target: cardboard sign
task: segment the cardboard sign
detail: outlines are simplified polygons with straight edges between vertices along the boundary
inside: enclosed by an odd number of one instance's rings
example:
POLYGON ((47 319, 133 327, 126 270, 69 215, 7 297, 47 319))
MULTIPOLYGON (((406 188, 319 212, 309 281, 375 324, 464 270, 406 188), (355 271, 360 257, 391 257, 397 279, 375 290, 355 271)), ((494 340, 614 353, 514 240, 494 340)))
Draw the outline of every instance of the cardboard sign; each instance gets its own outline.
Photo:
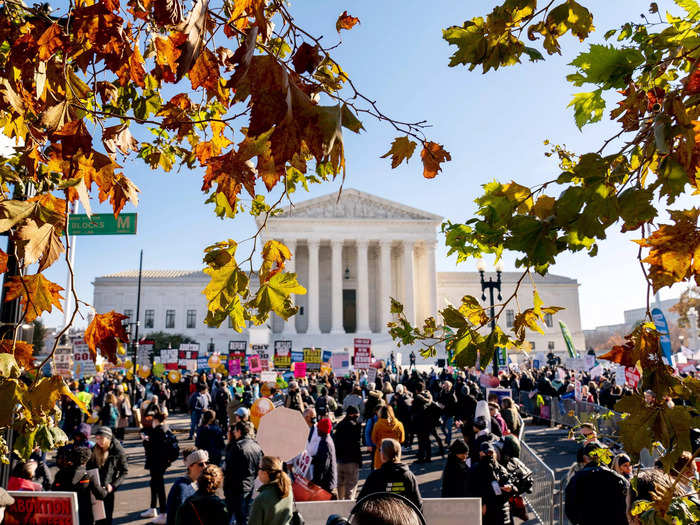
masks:
POLYGON ((310 465, 311 467, 312 458, 309 454, 307 450, 305 450, 295 458, 293 464, 294 469, 296 474, 302 477, 307 478, 309 473, 310 465))
POLYGON ((75 340, 73 344, 73 355, 74 375, 76 378, 89 377, 94 376, 96 373, 95 363, 91 358, 88 345, 81 339, 79 340, 75 340))
POLYGON ((374 388, 377 375, 377 369, 372 367, 367 370, 367 379, 368 387, 374 388))
POLYGON ((257 355, 252 355, 248 357, 248 367, 250 372, 254 373, 258 373, 262 371, 262 368, 259 356, 257 355))
POLYGON ((298 363, 294 363, 294 377, 297 378, 302 378, 306 377, 307 364, 304 362, 296 362, 298 363))
POLYGON ((324 363, 321 364, 321 366, 320 371, 321 375, 326 376, 332 373, 332 369, 329 363, 324 363))
POLYGON ((304 348, 303 353, 304 359, 303 359, 307 366, 307 370, 320 370, 320 366, 322 361, 322 350, 319 348, 304 348))
POLYGON ((371 363, 371 339, 355 338, 354 341, 354 368, 360 370, 369 368, 371 363))
POLYGON ((72 369, 73 351, 69 346, 57 347, 53 357, 53 365, 55 373, 65 378, 71 378, 73 374, 72 369))
POLYGON ((279 340, 274 342, 274 366, 278 368, 289 368, 291 365, 292 341, 288 340, 279 340))
POLYGON ((636 388, 641 378, 639 371, 634 367, 625 367, 625 377, 626 383, 634 389, 636 388))
POLYGON ((10 491, 9 494, 15 499, 15 503, 5 508, 5 517, 3 523, 13 523, 27 525, 39 525, 43 524, 60 525, 79 525, 77 496, 74 492, 10 491))
POLYGON ((229 375, 234 376, 240 376, 242 372, 241 367, 241 363, 240 359, 229 359, 228 364, 229 375))
POLYGON ((595 356, 588 354, 584 356, 585 370, 589 370, 595 366, 595 356))
POLYGON ((276 383, 277 375, 277 373, 273 371, 262 371, 260 376, 261 382, 266 383, 276 383))

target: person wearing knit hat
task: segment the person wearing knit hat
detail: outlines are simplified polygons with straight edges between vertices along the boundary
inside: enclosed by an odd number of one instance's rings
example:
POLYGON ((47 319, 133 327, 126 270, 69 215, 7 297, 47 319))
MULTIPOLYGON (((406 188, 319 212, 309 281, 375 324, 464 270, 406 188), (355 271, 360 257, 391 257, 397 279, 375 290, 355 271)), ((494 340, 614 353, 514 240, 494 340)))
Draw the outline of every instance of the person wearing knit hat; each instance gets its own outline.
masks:
POLYGON ((335 446, 332 438, 330 434, 332 430, 332 421, 328 418, 323 418, 318 422, 316 426, 319 437, 319 441, 317 449, 315 453, 312 457, 310 475, 311 481, 331 494, 337 495, 337 468, 335 446))
POLYGON ((106 488, 108 493, 104 500, 106 518, 103 522, 104 525, 112 525, 112 519, 115 501, 115 491, 123 482, 126 478, 128 473, 128 464, 125 451, 118 440, 114 438, 111 429, 107 427, 97 427, 94 433, 95 445, 92 450, 92 456, 87 464, 86 470, 98 469, 102 485, 106 488))
POLYGON ((187 447, 182 452, 183 460, 187 470, 184 476, 177 479, 168 493, 167 502, 167 512, 158 516, 152 523, 160 525, 166 524, 170 525, 174 525, 177 511, 184 502, 197 491, 197 480, 207 464, 209 459, 207 451, 197 449, 194 447, 187 447))

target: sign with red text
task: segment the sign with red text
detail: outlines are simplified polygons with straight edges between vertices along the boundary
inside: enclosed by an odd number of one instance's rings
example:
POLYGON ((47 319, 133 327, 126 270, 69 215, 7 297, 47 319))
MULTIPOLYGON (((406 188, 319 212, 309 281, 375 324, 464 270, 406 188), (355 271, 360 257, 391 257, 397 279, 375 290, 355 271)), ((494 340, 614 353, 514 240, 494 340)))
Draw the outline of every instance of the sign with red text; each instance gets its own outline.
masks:
POLYGON ((354 338, 354 369, 369 369, 371 362, 371 339, 361 338, 354 338))
POLYGON ((258 373, 262 371, 262 365, 261 367, 260 357, 257 355, 252 355, 248 357, 248 367, 250 372, 254 373, 258 373))
POLYGON ((626 384, 633 388, 636 388, 641 378, 639 371, 634 367, 625 367, 625 376, 626 384))
POLYGON ((228 367, 229 373, 232 376, 240 376, 242 372, 241 367, 241 363, 240 359, 229 359, 228 363, 228 367))
POLYGON ((275 367, 280 368, 290 368, 291 363, 292 340, 278 340, 274 342, 274 363, 275 367))
POLYGON ((16 500, 13 504, 5 508, 5 517, 3 523, 11 524, 32 525, 79 525, 77 495, 72 492, 52 492, 10 491, 9 494, 16 500))
POLYGON ((88 345, 87 345, 83 339, 75 339, 73 342, 73 355, 74 377, 81 378, 86 376, 90 377, 96 374, 95 364, 91 357, 88 345))

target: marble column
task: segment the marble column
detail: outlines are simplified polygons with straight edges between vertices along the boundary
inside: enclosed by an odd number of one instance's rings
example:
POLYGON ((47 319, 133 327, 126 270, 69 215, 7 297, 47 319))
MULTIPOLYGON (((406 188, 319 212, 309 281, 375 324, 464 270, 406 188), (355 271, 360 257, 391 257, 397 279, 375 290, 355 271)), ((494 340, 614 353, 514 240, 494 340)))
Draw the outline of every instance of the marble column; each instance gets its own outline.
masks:
POLYGON ((343 281, 342 256, 343 240, 331 240, 331 309, 332 315, 331 334, 344 334, 343 319, 343 281))
POLYGON ((368 240, 364 239, 356 239, 357 255, 357 333, 363 333, 370 332, 369 319, 369 292, 368 259, 368 240))
POLYGON ((403 269, 402 276, 404 283, 404 294, 403 298, 404 312, 407 319, 410 323, 415 324, 414 275, 414 256, 413 252, 414 246, 414 241, 403 241, 402 244, 403 247, 402 262, 403 269))
POLYGON ((428 285, 427 286, 428 299, 427 303, 428 309, 428 316, 436 317, 437 313, 437 284, 436 261, 435 255, 436 245, 436 241, 426 241, 425 246, 425 250, 426 264, 424 270, 425 271, 428 285))
MULTIPOLYGON (((285 271, 292 273, 295 272, 296 260, 297 255, 296 252, 296 239, 284 239, 283 242, 289 249, 292 254, 292 258, 285 263, 285 271)), ((296 315, 291 317, 286 321, 284 322, 283 333, 288 334, 296 334, 296 315)), ((294 301, 294 296, 293 295, 289 297, 294 301)))
POLYGON ((319 249, 320 241, 315 239, 310 239, 307 241, 308 249, 309 272, 308 277, 307 322, 307 328, 306 333, 315 335, 320 333, 319 324, 319 249))
POLYGON ((380 324, 379 328, 380 334, 388 330, 387 325, 391 320, 390 307, 391 285, 391 251, 392 241, 388 240, 379 240, 379 246, 380 250, 379 257, 380 276, 379 283, 379 314, 380 324))

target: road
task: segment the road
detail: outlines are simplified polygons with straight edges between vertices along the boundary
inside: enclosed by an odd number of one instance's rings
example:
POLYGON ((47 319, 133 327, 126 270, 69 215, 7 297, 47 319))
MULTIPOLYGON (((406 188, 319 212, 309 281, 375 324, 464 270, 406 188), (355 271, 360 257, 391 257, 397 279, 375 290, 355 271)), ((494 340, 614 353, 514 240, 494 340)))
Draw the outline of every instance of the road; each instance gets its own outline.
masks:
MULTIPOLYGON (((147 524, 150 520, 140 518, 140 513, 147 509, 150 503, 149 478, 148 472, 144 470, 144 453, 138 433, 129 433, 123 443, 128 456, 129 472, 128 478, 116 493, 115 524, 147 524)), ((525 438, 528 444, 553 470, 558 480, 562 479, 575 457, 576 445, 574 441, 568 440, 566 431, 544 427, 528 427, 525 438)), ((417 444, 414 439, 412 450, 404 453, 404 459, 418 479, 422 496, 430 498, 440 497, 441 475, 445 461, 437 455, 430 464, 416 464, 417 444)), ((187 439, 188 419, 186 415, 176 415, 169 421, 179 440, 181 448, 191 445, 192 441, 187 439)), ((166 493, 176 478, 182 475, 185 466, 179 459, 166 473, 166 493)), ((366 455, 360 478, 365 480, 369 472, 369 456, 366 455)), ((433 446, 433 451, 437 452, 437 447, 433 446)))

